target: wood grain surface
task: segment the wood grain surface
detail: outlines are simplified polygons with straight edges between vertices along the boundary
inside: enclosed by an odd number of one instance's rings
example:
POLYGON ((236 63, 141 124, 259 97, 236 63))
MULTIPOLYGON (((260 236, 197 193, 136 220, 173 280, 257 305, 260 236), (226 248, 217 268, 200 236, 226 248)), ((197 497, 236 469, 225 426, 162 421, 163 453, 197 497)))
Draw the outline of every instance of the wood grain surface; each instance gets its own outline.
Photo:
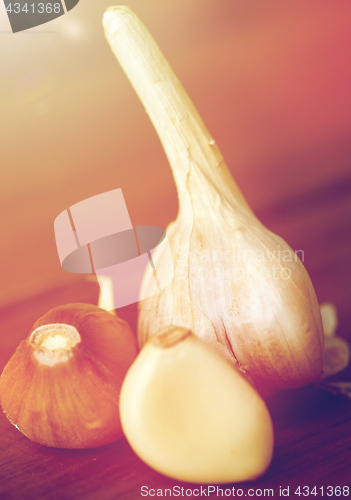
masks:
MULTIPOLYGON (((124 438, 104 447, 88 450, 67 450, 48 448, 30 441, 8 422, 5 416, 0 414, 0 499, 87 499, 96 500, 141 498, 141 486, 163 489, 178 486, 190 490, 198 487, 167 478, 152 470, 135 455, 124 438)), ((275 497, 279 496, 280 489, 289 487, 290 497, 299 498, 294 492, 298 486, 317 486, 318 498, 323 494, 330 497, 330 487, 351 485, 351 400, 341 396, 335 396, 313 386, 277 394, 266 400, 273 419, 275 434, 275 450, 272 464, 264 476, 254 482, 225 486, 242 490, 244 496, 252 493, 254 489, 272 489, 275 497)), ((339 314, 338 334, 351 341, 351 316, 350 299, 351 265, 350 257, 351 241, 350 223, 351 217, 351 177, 340 183, 324 187, 311 193, 303 194, 295 199, 288 199, 258 214, 272 229, 289 238, 293 248, 304 248, 305 263, 314 282, 320 302, 328 300, 336 304, 339 314)), ((4 366, 18 344, 27 334, 34 321, 48 310, 60 304, 75 302, 97 303, 98 284, 81 278, 79 281, 2 309, 0 324, 0 369, 4 366)), ((128 306, 118 311, 119 315, 128 320, 135 332, 137 315, 136 306, 128 306)), ((333 378, 339 380, 351 380, 351 371, 350 367, 333 378)), ((208 496, 217 498, 217 491, 208 496)))

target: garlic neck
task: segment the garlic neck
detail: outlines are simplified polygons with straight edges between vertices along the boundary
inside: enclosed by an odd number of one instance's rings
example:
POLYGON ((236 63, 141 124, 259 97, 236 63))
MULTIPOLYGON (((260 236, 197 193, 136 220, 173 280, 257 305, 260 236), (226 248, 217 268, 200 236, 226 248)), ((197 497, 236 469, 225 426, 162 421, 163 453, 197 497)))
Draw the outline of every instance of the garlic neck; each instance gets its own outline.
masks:
POLYGON ((218 148, 184 89, 161 52, 153 38, 145 27, 133 13, 124 7, 114 7, 105 13, 104 20, 105 31, 110 33, 109 39, 112 49, 142 102, 159 136, 171 166, 178 192, 180 209, 188 213, 190 206, 190 193, 195 185, 199 184, 203 204, 211 208, 212 197, 220 196, 231 204, 243 208, 252 213, 237 185, 231 176, 218 148), (113 15, 118 10, 119 16, 113 15))

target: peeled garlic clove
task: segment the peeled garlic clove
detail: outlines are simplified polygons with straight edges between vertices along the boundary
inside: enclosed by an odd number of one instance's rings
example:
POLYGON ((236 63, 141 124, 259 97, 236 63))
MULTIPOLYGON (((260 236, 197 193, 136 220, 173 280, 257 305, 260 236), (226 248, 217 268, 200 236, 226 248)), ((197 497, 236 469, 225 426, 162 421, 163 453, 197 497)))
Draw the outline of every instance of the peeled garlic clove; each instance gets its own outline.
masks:
POLYGON ((247 381, 218 354, 186 329, 172 326, 155 334, 144 347, 128 372, 121 389, 120 410, 123 430, 134 451, 150 466, 159 472, 179 480, 200 483, 226 483, 255 479, 265 471, 270 463, 273 451, 273 430, 270 416, 263 400, 247 381))
POLYGON ((133 333, 126 322, 93 305, 83 304, 72 304, 54 308, 36 322, 26 340, 22 341, 14 354, 5 367, 0 379, 0 402, 7 417, 20 431, 33 441, 49 446, 63 448, 87 448, 99 446, 115 441, 123 435, 119 415, 119 395, 122 382, 127 371, 137 354, 136 342, 133 333))
MULTIPOLYGON (((186 93, 148 31, 135 15, 126 7, 110 7, 104 15, 105 34, 115 55, 133 85, 157 131, 171 165, 179 196, 179 211, 177 219, 166 229, 173 257, 174 281, 154 296, 147 291, 154 282, 152 271, 146 273, 142 287, 142 296, 152 295, 141 302, 138 329, 139 344, 141 347, 154 332, 170 324, 177 324, 190 329, 238 367, 250 378, 261 393, 267 395, 276 391, 306 385, 321 376, 323 353, 323 331, 319 308, 313 286, 303 264, 295 253, 283 240, 266 229, 253 214, 225 164, 218 148, 186 93)), ((158 270, 172 265, 157 247, 152 256, 158 270)))

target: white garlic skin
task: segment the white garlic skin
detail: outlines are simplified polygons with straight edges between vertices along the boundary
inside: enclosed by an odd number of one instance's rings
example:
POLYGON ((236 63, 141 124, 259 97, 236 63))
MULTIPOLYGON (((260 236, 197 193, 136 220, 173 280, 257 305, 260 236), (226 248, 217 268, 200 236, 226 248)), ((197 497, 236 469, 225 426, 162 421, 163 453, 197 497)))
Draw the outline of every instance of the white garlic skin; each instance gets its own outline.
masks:
MULTIPOLYGON (((306 385, 320 378, 323 355, 323 333, 318 303, 310 278, 302 263, 292 250, 283 240, 266 229, 245 209, 231 211, 226 205, 215 213, 207 212, 207 216, 188 214, 184 218, 181 211, 176 221, 166 228, 172 252, 175 274, 173 282, 159 293, 141 301, 138 326, 138 338, 140 348, 154 332, 170 324, 177 324, 190 329, 243 371, 263 395, 269 395, 277 391, 306 385), (288 257, 290 251, 291 261, 283 261, 288 257)), ((153 259, 160 266, 164 257, 156 252, 153 259)), ((147 287, 149 276, 145 275, 143 286, 147 287)))
POLYGON ((185 339, 167 348, 156 346, 151 339, 144 347, 128 372, 122 386, 120 400, 120 411, 123 430, 134 451, 150 466, 159 472, 175 479, 203 484, 217 484, 244 481, 257 478, 266 470, 271 461, 274 443, 272 422, 264 401, 246 380, 220 356, 192 334, 185 339))

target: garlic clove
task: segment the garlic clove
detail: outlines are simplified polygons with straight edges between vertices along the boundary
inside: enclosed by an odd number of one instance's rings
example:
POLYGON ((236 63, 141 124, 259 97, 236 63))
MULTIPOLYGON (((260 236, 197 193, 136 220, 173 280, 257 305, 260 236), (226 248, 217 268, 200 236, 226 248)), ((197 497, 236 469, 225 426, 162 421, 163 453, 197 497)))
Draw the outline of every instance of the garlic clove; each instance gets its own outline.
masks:
POLYGON ((326 336, 325 341, 325 346, 323 368, 322 379, 327 378, 341 371, 347 367, 350 361, 350 347, 348 343, 342 338, 337 336, 326 336))
MULTIPOLYGON (((336 335, 338 324, 338 319, 337 308, 331 303, 322 303, 320 307, 324 333, 324 348, 322 380, 327 378, 341 371, 348 366, 350 359, 350 345, 343 339, 336 335)), ((323 387, 329 382, 323 382, 323 387)))
POLYGON ((134 451, 150 466, 159 472, 179 480, 205 484, 226 483, 255 479, 267 469, 272 457, 274 440, 272 422, 264 401, 246 380, 216 352, 185 328, 170 326, 153 335, 143 348, 129 370, 122 386, 120 400, 120 411, 123 430, 134 451))
MULTIPOLYGON (((140 302, 138 329, 139 346, 143 346, 149 337, 159 329, 171 324, 177 324, 190 329, 238 367, 265 396, 280 390, 302 386, 317 380, 321 376, 323 355, 323 328, 317 299, 309 276, 298 256, 282 239, 269 231, 257 220, 231 176, 219 150, 188 96, 144 25, 127 7, 109 7, 104 16, 105 35, 114 53, 131 82, 155 127, 170 162, 179 197, 179 212, 177 218, 167 229, 175 271, 172 283, 158 293, 140 302)), ((153 259, 158 267, 170 265, 163 254, 156 249, 153 259)), ((142 290, 150 286, 151 274, 145 274, 142 290)))
POLYGON ((5 367, 0 379, 0 402, 7 417, 20 431, 33 441, 49 446, 63 448, 87 448, 101 446, 116 440, 123 435, 119 415, 119 396, 121 384, 130 365, 137 355, 137 350, 134 336, 127 323, 95 306, 84 304, 72 304, 53 309, 37 321, 27 339, 21 342, 15 353, 5 367))
POLYGON ((338 326, 338 317, 337 310, 334 304, 330 303, 324 303, 320 305, 321 316, 323 325, 324 334, 325 338, 334 336, 338 326))

